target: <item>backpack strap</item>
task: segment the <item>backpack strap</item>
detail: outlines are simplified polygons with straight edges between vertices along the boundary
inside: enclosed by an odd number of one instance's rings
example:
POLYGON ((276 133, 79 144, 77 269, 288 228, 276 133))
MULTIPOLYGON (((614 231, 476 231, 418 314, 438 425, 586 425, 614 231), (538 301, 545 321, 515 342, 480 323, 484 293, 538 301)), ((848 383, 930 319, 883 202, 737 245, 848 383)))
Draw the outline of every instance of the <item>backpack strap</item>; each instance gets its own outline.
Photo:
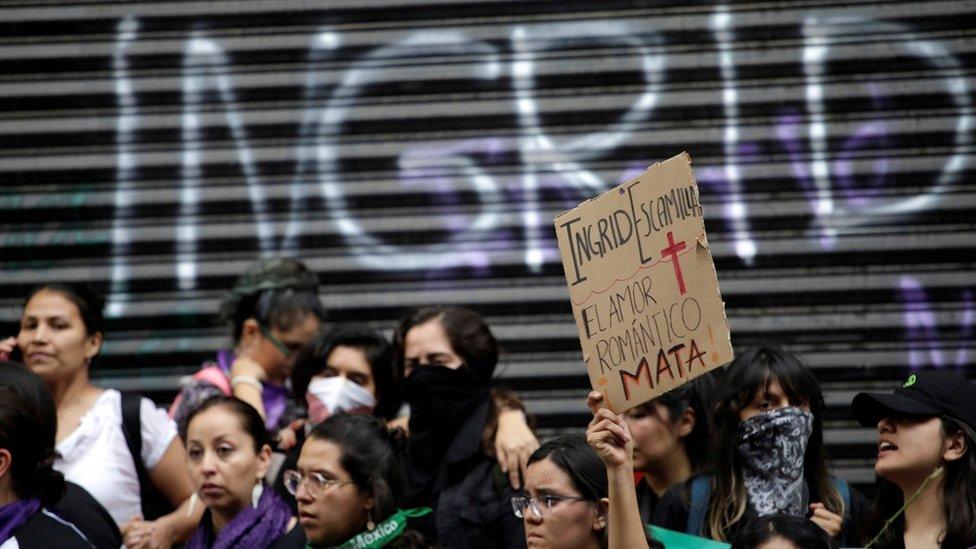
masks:
MULTIPOLYGON (((692 480, 688 520, 686 524, 686 534, 700 536, 704 525, 704 521, 710 497, 711 488, 710 484, 711 476, 707 475, 699 475, 692 480)), ((851 492, 848 484, 841 479, 832 476, 832 481, 844 502, 846 514, 850 517, 851 507, 851 492)), ((849 521, 845 516, 844 523, 849 521)))
POLYGON ((832 483, 844 502, 845 510, 849 515, 851 508, 851 492, 848 483, 842 479, 835 477, 831 477, 832 483))
POLYGON ((847 539, 850 528, 851 530, 853 517, 852 510, 852 500, 850 487, 847 482, 842 479, 832 476, 831 481, 841 497, 844 505, 844 515, 842 518, 842 523, 841 540, 843 541, 847 539))
POLYGON ((146 469, 141 456, 142 441, 141 430, 141 404, 142 396, 137 393, 121 393, 122 431, 135 467, 139 482, 140 492, 141 509, 144 520, 152 520, 168 513, 173 508, 152 481, 146 469))
MULTIPOLYGON (((122 393, 121 398, 122 424, 123 434, 136 470, 140 486, 140 494, 145 491, 145 487, 152 484, 141 457, 142 438, 141 433, 141 395, 134 393, 122 393)), ((144 500, 141 496, 143 517, 147 516, 144 500)))
POLYGON ((689 510, 685 533, 696 536, 700 536, 702 532, 708 504, 710 499, 711 487, 710 483, 711 479, 711 475, 700 475, 692 479, 689 510))

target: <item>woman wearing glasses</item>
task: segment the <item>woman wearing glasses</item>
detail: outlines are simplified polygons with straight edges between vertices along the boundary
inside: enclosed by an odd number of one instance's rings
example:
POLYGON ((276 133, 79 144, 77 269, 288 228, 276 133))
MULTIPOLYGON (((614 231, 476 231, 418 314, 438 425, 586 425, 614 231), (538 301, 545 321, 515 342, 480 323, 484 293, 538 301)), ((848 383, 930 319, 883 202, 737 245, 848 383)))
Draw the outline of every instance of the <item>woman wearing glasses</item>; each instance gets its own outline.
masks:
POLYGON ((185 434, 188 470, 197 496, 206 509, 197 529, 187 544, 187 549, 224 548, 272 548, 275 542, 295 526, 296 522, 288 507, 263 481, 271 460, 271 442, 263 420, 252 406, 238 398, 222 396, 211 397, 188 415, 185 434))
POLYGON ((524 496, 511 498, 516 517, 523 518, 527 545, 531 548, 539 547, 590 548, 596 549, 606 547, 606 534, 608 503, 606 474, 601 460, 580 436, 566 436, 545 443, 531 455, 527 470, 524 496))
POLYGON ((531 455, 527 470, 524 496, 511 498, 515 516, 523 519, 526 540, 528 548, 590 549, 661 547, 649 540, 640 521, 633 484, 633 468, 625 469, 630 463, 631 445, 615 438, 627 428, 624 420, 618 417, 613 432, 603 416, 595 417, 588 432, 595 446, 610 448, 598 455, 582 436, 571 435, 558 438, 544 444, 531 455), (614 494, 609 492, 608 472, 626 472, 614 494), (611 467, 612 458, 604 457, 604 453, 617 456, 617 467, 611 467))
POLYGON ((367 415, 339 413, 331 416, 314 427, 303 446, 296 470, 289 470, 284 473, 285 487, 296 496, 303 539, 298 532, 290 533, 278 547, 305 547, 305 539, 311 547, 383 547, 389 545, 399 547, 430 547, 420 535, 406 528, 412 519, 431 513, 429 508, 402 510, 398 506, 403 484, 397 448, 400 442, 394 439, 399 433, 389 434, 382 420, 367 415))
POLYGON ((271 258, 257 261, 237 280, 221 308, 222 317, 231 324, 235 349, 219 351, 215 361, 206 363, 181 390, 169 412, 181 428, 188 414, 208 398, 220 394, 236 396, 255 407, 263 418, 268 431, 275 432, 285 427, 293 418, 286 411, 287 390, 285 383, 289 376, 296 352, 313 338, 325 315, 317 295, 318 281, 316 274, 299 261, 285 258, 271 258))

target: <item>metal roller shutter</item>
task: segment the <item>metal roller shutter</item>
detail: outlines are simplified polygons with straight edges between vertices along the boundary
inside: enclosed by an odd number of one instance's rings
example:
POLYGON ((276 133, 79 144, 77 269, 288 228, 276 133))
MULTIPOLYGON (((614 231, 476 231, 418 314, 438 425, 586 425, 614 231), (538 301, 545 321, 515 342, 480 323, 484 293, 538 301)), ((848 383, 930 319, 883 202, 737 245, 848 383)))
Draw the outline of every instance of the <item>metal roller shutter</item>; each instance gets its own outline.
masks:
POLYGON ((487 316, 507 350, 501 373, 537 414, 545 433, 584 424, 586 382, 552 231, 553 216, 654 162, 687 149, 695 161, 712 246, 736 346, 773 338, 801 354, 824 384, 828 405, 826 440, 839 472, 853 481, 869 482, 872 434, 850 421, 847 405, 856 390, 892 387, 909 369, 932 366, 974 371, 974 281, 976 194, 973 173, 974 2, 738 2, 734 3, 385 1, 381 2, 59 2, 3 2, 0 8, 0 312, 5 334, 15 332, 22 296, 38 281, 93 280, 110 293, 108 341, 95 377, 106 385, 143 390, 165 403, 179 379, 227 341, 226 329, 212 322, 222 292, 254 257, 281 253, 301 258, 321 274, 332 320, 364 320, 387 330, 408 306, 437 302, 469 305, 487 316))

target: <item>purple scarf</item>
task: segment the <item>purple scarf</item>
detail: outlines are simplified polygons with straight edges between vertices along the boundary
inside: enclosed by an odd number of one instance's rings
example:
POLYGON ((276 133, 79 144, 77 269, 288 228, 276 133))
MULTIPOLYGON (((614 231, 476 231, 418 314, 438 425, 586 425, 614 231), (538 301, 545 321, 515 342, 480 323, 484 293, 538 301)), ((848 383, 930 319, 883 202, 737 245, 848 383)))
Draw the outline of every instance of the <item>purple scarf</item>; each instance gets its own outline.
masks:
POLYGON ((243 509, 226 525, 219 535, 213 535, 211 513, 209 509, 204 515, 197 529, 186 545, 186 549, 208 549, 255 548, 268 547, 272 542, 285 534, 285 529, 291 518, 291 512, 287 504, 271 488, 266 486, 259 500, 257 509, 249 505, 243 509))
MULTIPOLYGON (((266 415, 265 422, 266 427, 270 432, 275 433, 282 427, 279 424, 286 410, 286 404, 288 395, 288 391, 284 386, 280 386, 265 382, 262 382, 262 400, 266 415)), ((222 350, 218 352, 216 359, 216 364, 229 378, 232 365, 237 356, 230 350, 222 350)))
POLYGON ((39 499, 29 499, 16 501, 0 507, 0 543, 5 542, 13 536, 13 532, 22 525, 35 513, 40 509, 41 504, 39 499))

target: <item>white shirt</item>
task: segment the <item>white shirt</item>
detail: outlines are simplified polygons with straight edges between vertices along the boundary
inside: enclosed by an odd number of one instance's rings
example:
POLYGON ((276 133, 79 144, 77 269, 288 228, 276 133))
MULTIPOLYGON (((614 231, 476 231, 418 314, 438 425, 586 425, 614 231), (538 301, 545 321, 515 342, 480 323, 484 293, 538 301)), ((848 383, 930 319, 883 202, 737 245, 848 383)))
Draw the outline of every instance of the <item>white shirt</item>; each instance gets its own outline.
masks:
MULTIPOLYGON (((121 526, 135 516, 142 514, 139 481, 134 462, 127 446, 122 428, 121 393, 108 388, 97 399, 90 409, 83 415, 77 428, 56 446, 60 455, 53 467, 63 473, 66 479, 83 487, 109 512, 117 524, 121 526)), ((140 410, 142 446, 141 458, 147 471, 154 469, 177 434, 175 423, 168 417, 165 411, 156 407, 152 401, 142 397, 140 410)))

